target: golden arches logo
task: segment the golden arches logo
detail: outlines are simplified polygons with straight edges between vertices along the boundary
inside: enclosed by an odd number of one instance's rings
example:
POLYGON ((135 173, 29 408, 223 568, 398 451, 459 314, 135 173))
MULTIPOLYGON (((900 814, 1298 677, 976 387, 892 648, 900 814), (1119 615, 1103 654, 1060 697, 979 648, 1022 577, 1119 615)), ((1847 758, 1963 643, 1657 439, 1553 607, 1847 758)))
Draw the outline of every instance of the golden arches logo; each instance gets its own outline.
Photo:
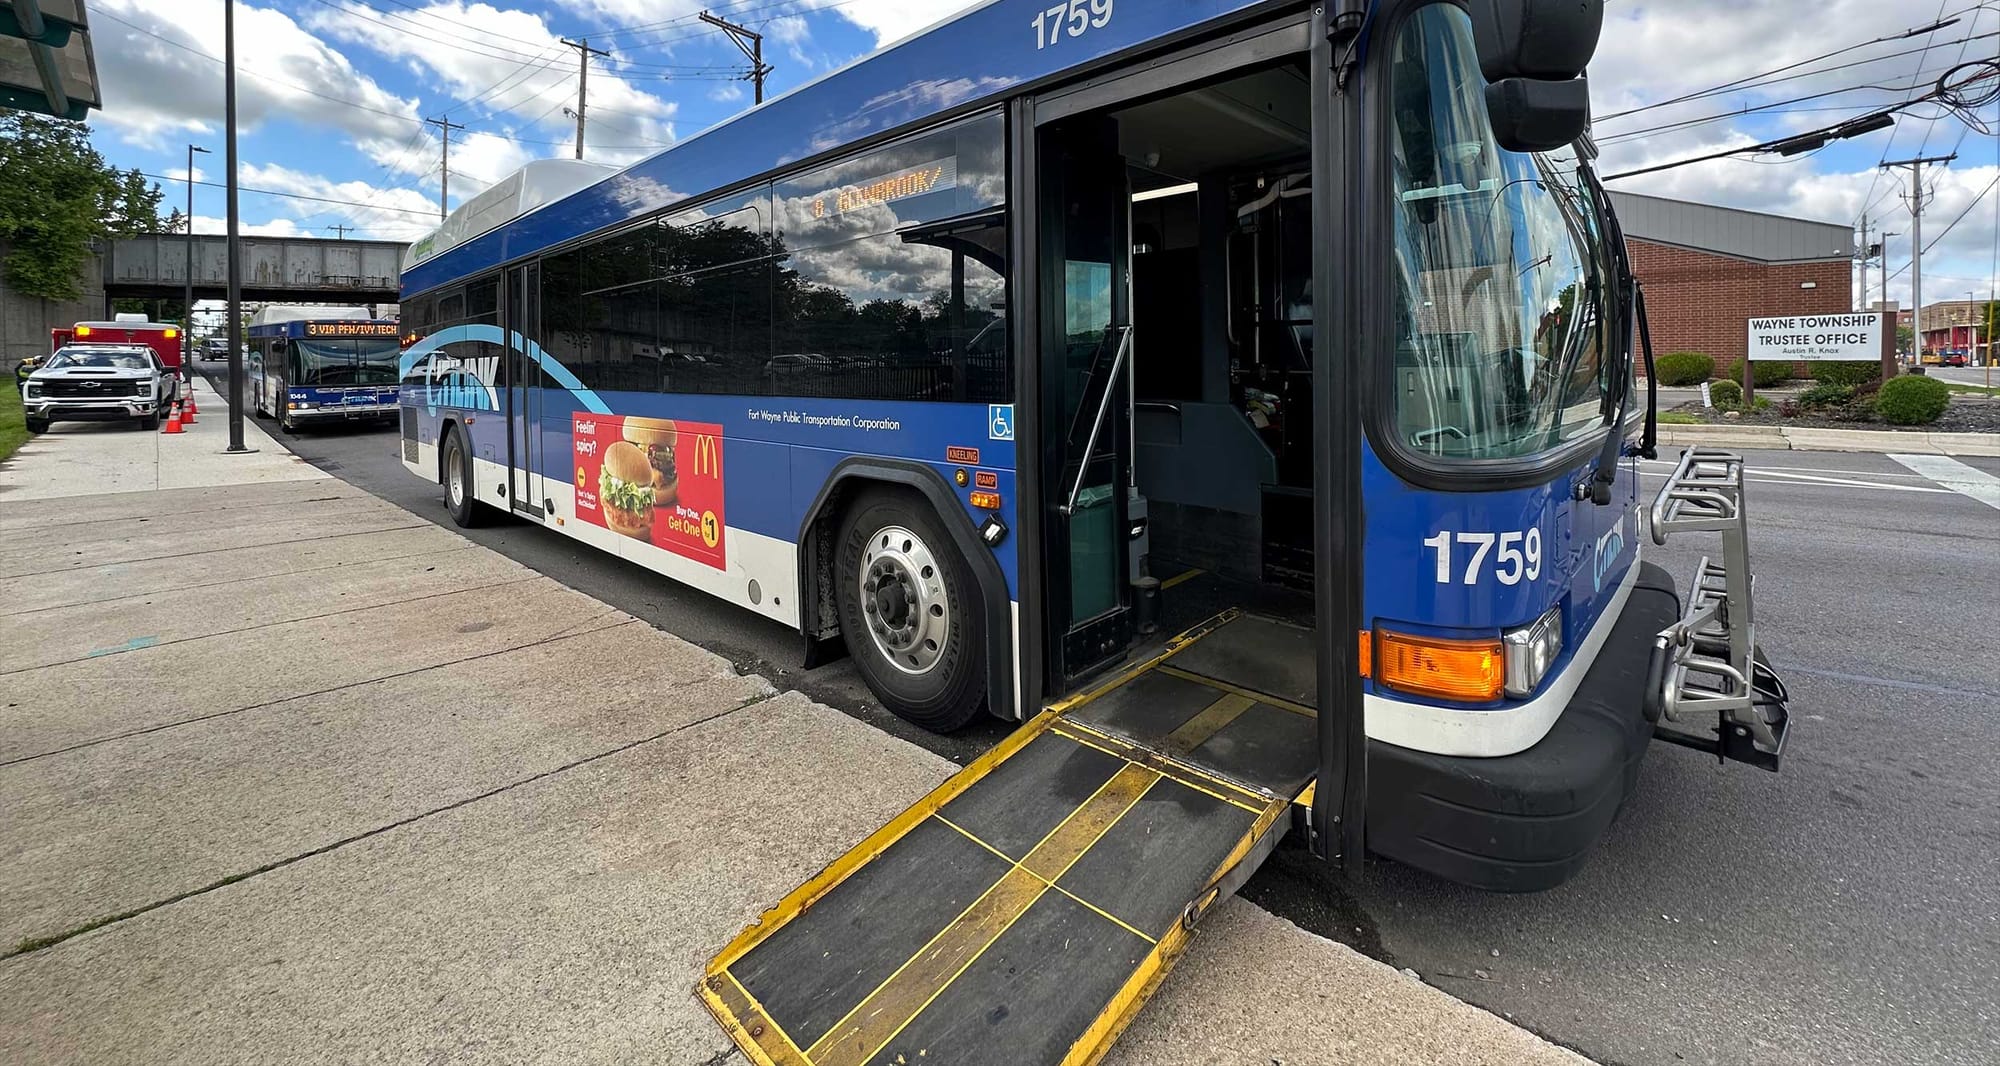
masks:
POLYGON ((704 434, 696 437, 692 467, 693 476, 707 476, 720 477, 720 445, 716 437, 704 434))

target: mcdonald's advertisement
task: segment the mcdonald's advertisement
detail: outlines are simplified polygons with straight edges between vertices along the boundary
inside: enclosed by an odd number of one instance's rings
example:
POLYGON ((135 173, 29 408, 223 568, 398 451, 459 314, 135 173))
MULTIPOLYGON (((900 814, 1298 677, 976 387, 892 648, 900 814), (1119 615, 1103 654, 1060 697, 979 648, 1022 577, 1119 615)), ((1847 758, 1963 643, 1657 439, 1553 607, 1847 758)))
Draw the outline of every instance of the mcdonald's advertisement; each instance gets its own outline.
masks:
POLYGON ((578 413, 573 421, 576 515, 581 520, 722 570, 726 567, 722 426, 706 423, 578 413))

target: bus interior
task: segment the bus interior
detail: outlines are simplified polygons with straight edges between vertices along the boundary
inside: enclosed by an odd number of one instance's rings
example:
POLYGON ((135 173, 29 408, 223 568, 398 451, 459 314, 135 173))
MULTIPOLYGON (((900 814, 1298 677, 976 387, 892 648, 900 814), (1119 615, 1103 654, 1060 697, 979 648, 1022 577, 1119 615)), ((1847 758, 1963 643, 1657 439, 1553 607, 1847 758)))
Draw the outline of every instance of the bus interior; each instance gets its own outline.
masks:
POLYGON ((1061 392, 1060 420, 1044 432, 1060 441, 1064 463, 1050 490, 1067 527, 1050 546, 1050 596, 1066 635, 1059 655, 1072 692, 1086 691, 1096 673, 1148 658, 1174 635, 1205 625, 1203 638, 1162 668, 1082 700, 1070 713, 1080 720, 1246 785, 1291 797, 1307 786, 1316 764, 1313 607, 1312 234, 1309 74, 1293 59, 1050 123, 1042 141, 1046 289, 1056 300, 1045 317, 1044 389, 1061 392))

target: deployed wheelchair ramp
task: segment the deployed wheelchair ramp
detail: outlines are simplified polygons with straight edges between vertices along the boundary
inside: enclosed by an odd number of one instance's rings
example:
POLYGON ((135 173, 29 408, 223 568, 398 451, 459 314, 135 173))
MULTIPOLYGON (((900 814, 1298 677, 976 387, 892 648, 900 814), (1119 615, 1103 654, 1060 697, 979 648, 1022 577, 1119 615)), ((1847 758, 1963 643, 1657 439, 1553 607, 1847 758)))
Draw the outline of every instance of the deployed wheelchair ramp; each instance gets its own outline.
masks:
POLYGON ((1309 780, 1314 724, 1309 707, 1218 674, 1239 655, 1193 655, 1205 641, 1269 649, 1279 640, 1310 649, 1310 632, 1230 612, 1171 642, 1161 655, 1038 717, 793 893, 712 961, 699 993, 751 1060, 763 1064, 1013 1066, 1095 1062, 1184 951, 1196 922, 1247 878, 1291 824, 1290 805, 1309 780), (1256 752, 1274 753, 1300 745, 1270 782, 1227 770, 1229 764, 1265 765, 1256 752))

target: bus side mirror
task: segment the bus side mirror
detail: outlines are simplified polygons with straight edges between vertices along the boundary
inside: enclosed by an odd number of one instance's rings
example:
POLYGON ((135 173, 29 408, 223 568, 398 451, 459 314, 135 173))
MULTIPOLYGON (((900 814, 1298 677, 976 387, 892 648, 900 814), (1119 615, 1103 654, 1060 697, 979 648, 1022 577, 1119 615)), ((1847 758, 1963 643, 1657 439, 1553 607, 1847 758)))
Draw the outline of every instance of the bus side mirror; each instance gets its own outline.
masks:
POLYGON ((1495 139, 1507 151, 1548 151, 1563 147, 1588 131, 1589 119, 1588 83, 1583 74, 1598 45, 1603 21, 1603 0, 1466 0, 1482 74, 1487 82, 1485 95, 1495 139))

